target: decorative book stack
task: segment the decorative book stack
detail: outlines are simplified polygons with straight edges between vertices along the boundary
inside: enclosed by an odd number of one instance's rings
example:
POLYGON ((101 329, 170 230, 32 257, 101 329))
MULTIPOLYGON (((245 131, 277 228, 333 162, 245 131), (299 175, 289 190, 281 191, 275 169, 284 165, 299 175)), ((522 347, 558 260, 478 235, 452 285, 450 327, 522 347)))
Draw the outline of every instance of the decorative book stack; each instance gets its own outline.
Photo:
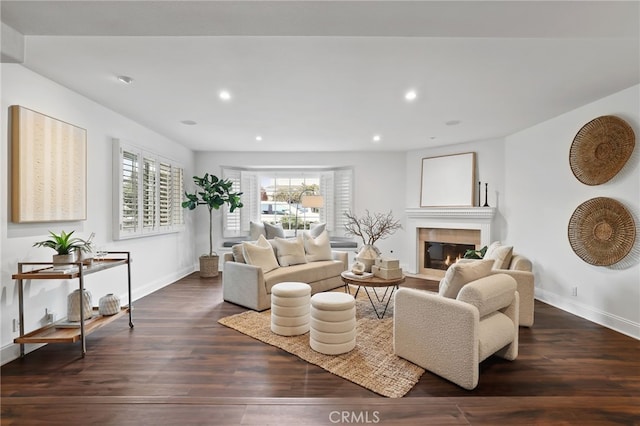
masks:
POLYGON ((402 270, 399 266, 399 260, 395 259, 383 258, 377 258, 375 263, 372 267, 372 273, 377 277, 385 279, 395 279, 402 278, 403 274, 402 270))

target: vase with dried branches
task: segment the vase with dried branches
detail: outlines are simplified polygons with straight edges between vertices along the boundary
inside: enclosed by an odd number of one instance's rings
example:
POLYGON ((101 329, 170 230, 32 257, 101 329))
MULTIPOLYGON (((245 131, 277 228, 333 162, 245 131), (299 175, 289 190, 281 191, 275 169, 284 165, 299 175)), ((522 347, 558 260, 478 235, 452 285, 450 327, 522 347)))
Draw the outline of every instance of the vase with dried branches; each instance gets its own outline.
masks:
POLYGON ((351 236, 356 236, 362 238, 363 246, 357 255, 356 259, 365 265, 365 271, 371 272, 371 267, 375 261, 381 254, 380 250, 375 246, 375 242, 391 235, 402 227, 399 221, 395 220, 391 210, 387 213, 376 213, 372 214, 366 209, 363 216, 358 216, 350 211, 344 213, 347 219, 347 223, 345 225, 346 235, 351 236))

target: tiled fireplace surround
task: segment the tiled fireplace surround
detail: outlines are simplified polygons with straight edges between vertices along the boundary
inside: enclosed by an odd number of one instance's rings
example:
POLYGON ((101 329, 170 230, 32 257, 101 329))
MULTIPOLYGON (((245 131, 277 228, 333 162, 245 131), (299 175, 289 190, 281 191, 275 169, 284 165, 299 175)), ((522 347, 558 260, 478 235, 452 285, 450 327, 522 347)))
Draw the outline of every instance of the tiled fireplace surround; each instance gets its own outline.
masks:
POLYGON ((407 271, 416 274, 424 273, 420 266, 422 261, 423 252, 420 241, 420 229, 433 229, 437 232, 447 230, 449 235, 455 235, 457 230, 467 230, 462 232, 468 233, 469 230, 478 230, 480 235, 478 248, 489 244, 492 240, 492 225, 496 210, 492 207, 436 207, 432 208, 411 208, 405 210, 407 221, 406 227, 408 238, 407 253, 412 254, 408 258, 407 271))

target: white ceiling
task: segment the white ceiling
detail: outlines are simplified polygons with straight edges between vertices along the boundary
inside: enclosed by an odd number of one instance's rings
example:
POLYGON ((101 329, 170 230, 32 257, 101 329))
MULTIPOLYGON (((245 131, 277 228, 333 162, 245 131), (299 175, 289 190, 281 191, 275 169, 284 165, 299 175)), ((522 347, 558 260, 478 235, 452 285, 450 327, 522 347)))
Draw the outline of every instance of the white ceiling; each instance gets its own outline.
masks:
POLYGON ((640 82, 640 2, 421 1, 87 1, 4 1, 0 4, 2 21, 25 36, 25 66, 194 150, 289 151, 406 150, 506 136, 640 82), (418 98, 410 104, 402 98, 407 89, 417 90, 418 98), (217 97, 222 88, 232 92, 232 99, 225 103, 217 97), (119 74, 135 79, 128 87, 117 80, 119 74), (184 126, 183 120, 195 120, 198 125, 184 126), (381 134, 381 142, 372 142, 373 134, 381 134))

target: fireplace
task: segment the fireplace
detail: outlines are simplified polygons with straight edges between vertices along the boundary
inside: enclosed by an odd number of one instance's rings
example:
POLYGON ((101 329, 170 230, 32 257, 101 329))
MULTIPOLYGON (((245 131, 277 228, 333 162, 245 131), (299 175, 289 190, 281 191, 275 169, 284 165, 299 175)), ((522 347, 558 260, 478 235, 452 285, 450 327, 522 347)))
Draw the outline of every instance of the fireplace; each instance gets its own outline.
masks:
POLYGON ((419 273, 424 274, 429 274, 431 269, 441 270, 445 270, 458 259, 463 257, 466 250, 473 249, 478 249, 481 243, 480 230, 453 228, 419 228, 417 234, 419 249, 419 273))
POLYGON ((426 241, 421 244, 424 244, 424 258, 422 262, 422 268, 429 269, 436 269, 445 270, 459 259, 464 257, 465 251, 476 249, 476 246, 471 244, 461 244, 441 242, 426 241))
POLYGON ((457 208, 418 208, 406 209, 408 238, 407 243, 408 253, 415 253, 408 260, 407 271, 419 274, 441 276, 446 269, 448 256, 450 263, 462 256, 467 249, 479 249, 492 241, 491 228, 496 209, 492 207, 459 207, 457 208), (430 267, 425 266, 430 262, 430 267))

